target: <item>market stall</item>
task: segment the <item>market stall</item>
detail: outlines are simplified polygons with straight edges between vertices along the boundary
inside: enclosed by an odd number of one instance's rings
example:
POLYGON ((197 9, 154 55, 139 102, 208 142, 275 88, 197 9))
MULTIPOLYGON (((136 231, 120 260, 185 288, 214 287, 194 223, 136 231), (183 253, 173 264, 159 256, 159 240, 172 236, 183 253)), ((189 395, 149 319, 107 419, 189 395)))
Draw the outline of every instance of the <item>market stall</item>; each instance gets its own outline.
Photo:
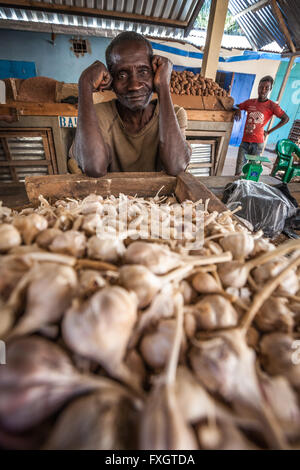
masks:
MULTIPOLYGON (((61 83, 42 77, 26 80, 18 80, 10 79, 6 81, 7 89, 7 103, 0 106, 0 115, 10 114, 14 122, 0 121, 1 155, 3 155, 1 164, 3 168, 2 180, 17 182, 17 173, 21 175, 20 181, 24 181, 25 174, 61 174, 67 171, 68 151, 73 140, 76 126, 77 106, 60 102, 71 97, 76 98, 78 94, 78 85, 61 83), (16 157, 8 154, 7 139, 13 138, 14 148, 18 146, 22 149, 22 142, 27 138, 28 145, 33 143, 29 137, 34 137, 36 142, 40 141, 40 157, 31 155, 31 161, 26 160, 26 154, 15 163, 16 157), (15 167, 20 168, 17 172, 15 167)), ((197 176, 208 176, 221 175, 227 151, 233 124, 232 98, 211 79, 205 79, 191 72, 185 73, 178 73, 174 72, 172 80, 177 80, 178 87, 173 88, 171 83, 171 96, 174 103, 186 109, 188 118, 187 139, 193 148, 193 153, 188 171, 197 176)), ((108 101, 116 97, 113 92, 106 91, 101 93, 94 93, 94 103, 108 101)))

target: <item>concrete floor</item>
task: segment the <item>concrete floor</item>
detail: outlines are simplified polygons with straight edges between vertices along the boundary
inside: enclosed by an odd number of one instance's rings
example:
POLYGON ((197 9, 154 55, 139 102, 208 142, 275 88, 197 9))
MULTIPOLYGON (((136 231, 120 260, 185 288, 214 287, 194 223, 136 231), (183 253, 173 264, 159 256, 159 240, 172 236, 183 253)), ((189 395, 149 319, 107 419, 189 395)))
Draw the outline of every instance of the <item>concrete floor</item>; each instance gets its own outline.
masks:
MULTIPOLYGON (((233 176, 235 173, 235 169, 237 156, 239 147, 228 146, 228 149, 223 170, 222 176, 233 176)), ((276 158, 276 153, 275 155, 274 149, 268 147, 263 153, 263 157, 264 156, 268 157, 271 163, 263 163, 263 175, 270 175, 271 171, 276 158)))

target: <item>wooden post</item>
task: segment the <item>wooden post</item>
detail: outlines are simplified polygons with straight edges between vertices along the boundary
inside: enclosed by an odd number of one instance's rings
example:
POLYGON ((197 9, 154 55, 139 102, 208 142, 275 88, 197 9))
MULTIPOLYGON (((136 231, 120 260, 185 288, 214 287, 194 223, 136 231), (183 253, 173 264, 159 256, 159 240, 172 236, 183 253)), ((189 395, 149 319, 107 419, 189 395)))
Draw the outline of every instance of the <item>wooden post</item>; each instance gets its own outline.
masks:
POLYGON ((229 0, 212 0, 210 10, 209 21, 207 31, 204 55, 202 63, 201 74, 204 77, 211 78, 215 81, 217 71, 221 46, 222 37, 224 32, 224 28, 228 5, 229 0))

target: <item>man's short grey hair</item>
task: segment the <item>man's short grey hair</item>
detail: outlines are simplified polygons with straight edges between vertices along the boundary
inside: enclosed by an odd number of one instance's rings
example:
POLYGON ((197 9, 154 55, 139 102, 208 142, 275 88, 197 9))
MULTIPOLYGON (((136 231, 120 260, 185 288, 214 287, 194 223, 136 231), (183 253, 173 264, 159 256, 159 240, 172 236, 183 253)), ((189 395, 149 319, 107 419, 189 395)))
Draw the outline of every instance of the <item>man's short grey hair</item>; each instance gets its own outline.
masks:
POLYGON ((142 43, 144 43, 147 48, 148 48, 150 59, 151 59, 153 55, 153 51, 152 46, 149 40, 148 40, 142 35, 138 33, 131 31, 126 31, 121 33, 113 39, 107 48, 105 54, 106 58, 106 62, 108 70, 111 72, 112 66, 113 66, 113 62, 112 57, 113 49, 120 44, 126 41, 134 41, 142 43))

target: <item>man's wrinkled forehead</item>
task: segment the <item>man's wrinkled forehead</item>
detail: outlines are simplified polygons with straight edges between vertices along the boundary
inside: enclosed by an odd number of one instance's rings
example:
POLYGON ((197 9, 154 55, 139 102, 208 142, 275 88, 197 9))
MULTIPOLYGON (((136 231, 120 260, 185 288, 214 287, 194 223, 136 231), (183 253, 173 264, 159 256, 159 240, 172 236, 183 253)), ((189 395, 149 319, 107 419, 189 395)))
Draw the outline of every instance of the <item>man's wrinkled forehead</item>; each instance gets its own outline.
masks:
POLYGON ((151 66, 150 52, 146 44, 142 42, 138 41, 125 41, 121 44, 119 44, 114 47, 111 54, 111 58, 113 63, 113 68, 119 65, 144 64, 151 66))

